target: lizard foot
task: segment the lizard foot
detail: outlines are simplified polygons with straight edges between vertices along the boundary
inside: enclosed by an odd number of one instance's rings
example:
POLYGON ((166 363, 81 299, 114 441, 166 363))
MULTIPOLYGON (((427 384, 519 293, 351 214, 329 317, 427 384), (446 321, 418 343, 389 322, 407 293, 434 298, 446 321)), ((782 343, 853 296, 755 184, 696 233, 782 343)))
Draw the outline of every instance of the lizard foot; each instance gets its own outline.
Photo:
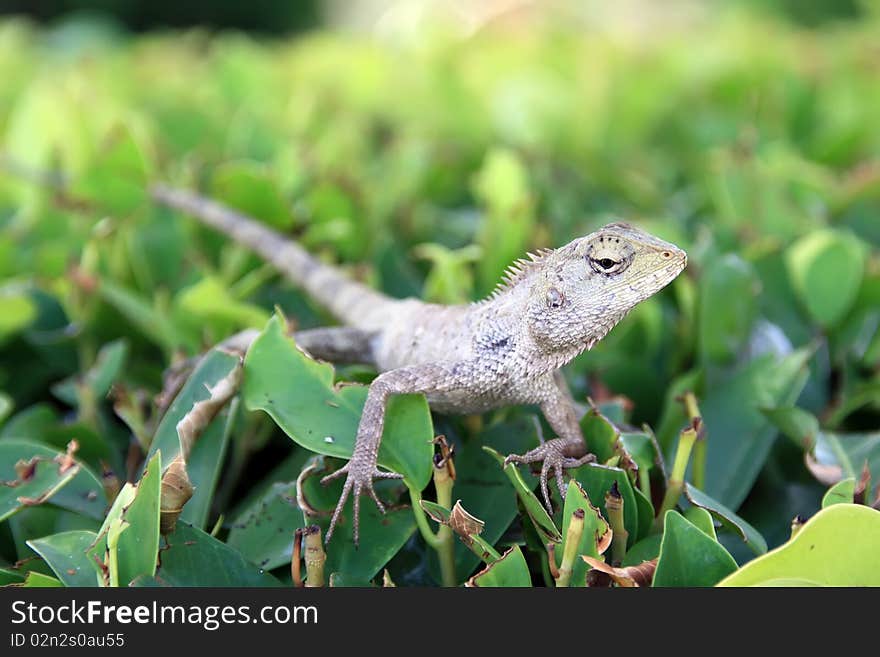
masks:
POLYGON ((571 442, 561 438, 550 440, 522 455, 511 454, 505 458, 504 465, 511 463, 534 463, 541 462, 540 483, 542 494, 548 511, 552 514, 553 508, 550 498, 548 486, 548 477, 551 470, 553 470, 560 495, 564 501, 566 490, 562 472, 567 468, 574 468, 596 460, 595 455, 589 454, 579 457, 572 457, 565 454, 571 447, 571 442))
POLYGON ((379 498, 373 487, 373 479, 402 479, 403 475, 393 472, 384 472, 377 469, 375 463, 369 462, 364 463, 355 458, 335 472, 322 478, 320 483, 325 484, 346 474, 346 480, 337 505, 334 511, 325 539, 325 543, 329 543, 345 503, 350 493, 353 493, 353 515, 354 519, 353 532, 353 539, 356 547, 359 542, 359 521, 360 499, 361 494, 366 493, 372 498, 381 512, 385 514, 385 507, 379 498))

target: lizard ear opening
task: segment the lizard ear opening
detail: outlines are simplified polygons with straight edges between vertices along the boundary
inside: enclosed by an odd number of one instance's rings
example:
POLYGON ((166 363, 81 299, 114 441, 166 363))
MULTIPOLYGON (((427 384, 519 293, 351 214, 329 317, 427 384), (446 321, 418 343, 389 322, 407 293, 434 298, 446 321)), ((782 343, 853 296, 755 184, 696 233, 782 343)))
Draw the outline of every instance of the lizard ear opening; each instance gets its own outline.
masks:
POLYGON ((565 297, 556 287, 548 287, 546 295, 546 301, 548 308, 555 309, 562 307, 565 302, 565 297))

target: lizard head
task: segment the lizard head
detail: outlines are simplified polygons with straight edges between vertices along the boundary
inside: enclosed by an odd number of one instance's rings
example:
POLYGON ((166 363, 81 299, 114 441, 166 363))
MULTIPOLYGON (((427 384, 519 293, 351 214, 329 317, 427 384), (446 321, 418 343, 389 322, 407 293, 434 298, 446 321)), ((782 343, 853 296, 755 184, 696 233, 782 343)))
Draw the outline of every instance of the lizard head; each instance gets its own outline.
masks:
POLYGON ((576 355, 602 338, 636 305, 656 293, 676 278, 686 266, 687 256, 683 249, 625 223, 613 223, 547 254, 538 268, 530 291, 529 330, 533 338, 543 349, 576 355))

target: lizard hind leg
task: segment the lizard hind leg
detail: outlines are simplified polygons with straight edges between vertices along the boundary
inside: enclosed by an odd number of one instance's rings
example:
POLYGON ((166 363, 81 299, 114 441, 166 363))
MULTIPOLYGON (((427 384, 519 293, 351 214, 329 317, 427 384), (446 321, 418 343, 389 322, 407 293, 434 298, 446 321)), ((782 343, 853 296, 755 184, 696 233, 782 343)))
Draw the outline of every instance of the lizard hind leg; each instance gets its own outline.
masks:
POLYGON ((349 327, 323 327, 319 328, 298 331, 293 334, 294 342, 314 358, 335 363, 375 365, 375 359, 373 345, 377 332, 349 327))

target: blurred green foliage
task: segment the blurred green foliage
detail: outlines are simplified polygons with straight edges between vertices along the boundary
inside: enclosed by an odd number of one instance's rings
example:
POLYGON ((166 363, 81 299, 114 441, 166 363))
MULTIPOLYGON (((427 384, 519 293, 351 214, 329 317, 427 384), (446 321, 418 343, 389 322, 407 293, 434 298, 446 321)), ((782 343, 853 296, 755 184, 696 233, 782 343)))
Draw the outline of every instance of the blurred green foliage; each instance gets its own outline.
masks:
MULTIPOLYGON (((642 304, 600 344, 565 369, 576 398, 591 396, 602 412, 584 419, 588 441, 603 463, 574 473, 597 508, 613 480, 625 494, 632 555, 662 560, 657 573, 667 584, 710 585, 762 549, 788 540, 792 516, 815 514, 829 485, 859 477, 866 461, 874 484, 880 481, 880 82, 877 60, 880 16, 867 11, 864 20, 817 31, 734 10, 658 31, 588 31, 547 18, 494 22, 463 39, 435 25, 410 44, 326 31, 268 45, 239 35, 190 32, 123 39, 95 24, 79 23, 44 32, 18 20, 0 23, 0 434, 2 500, 0 582, 81 581, 57 561, 77 545, 125 545, 127 531, 159 536, 153 518, 156 481, 141 489, 136 524, 105 513, 123 482, 140 480, 151 442, 173 440, 172 421, 187 409, 162 398, 163 374, 243 328, 264 328, 277 305, 303 328, 328 322, 323 310, 245 250, 146 199, 152 180, 200 189, 294 237, 315 253, 394 295, 461 303, 488 293, 508 263, 528 250, 562 244, 616 217, 631 221, 687 249, 690 267, 668 290, 642 304), (675 529, 662 539, 650 530, 668 481, 677 435, 688 419, 676 396, 694 390, 706 421, 705 462, 679 506, 705 506, 721 524, 717 537, 700 526, 700 514, 671 512, 654 527, 675 529), (44 504, 17 501, 18 460, 59 458, 71 438, 79 443, 75 477, 40 465, 29 485, 44 504), (713 561, 712 578, 693 575, 695 553, 713 561)), ((354 368, 316 370, 283 340, 273 319, 263 335, 264 352, 247 360, 248 408, 266 408, 297 445, 267 415, 234 404, 213 423, 192 473, 200 498, 169 542, 192 540, 207 563, 228 563, 222 583, 183 555, 154 570, 147 554, 137 554, 115 574, 141 583, 270 585, 289 580, 290 541, 266 539, 305 524, 292 484, 314 451, 336 456, 351 436, 330 450, 316 433, 305 441, 298 427, 320 427, 327 409, 289 417, 299 385, 321 393, 335 379, 368 381, 371 373, 354 368), (288 359, 299 373, 271 400, 288 359)), ((456 499, 487 523, 482 537, 507 556, 481 582, 549 582, 533 510, 531 474, 509 481, 480 445, 517 453, 538 442, 532 409, 507 409, 482 420, 434 417, 434 429, 458 445, 456 499)), ((412 514, 398 510, 384 520, 365 502, 370 549, 356 554, 342 543, 327 548, 336 583, 365 583, 386 567, 398 585, 438 581, 436 556, 419 537, 412 514)), ((399 430, 383 447, 412 452, 404 436, 426 433, 424 408, 409 399, 388 420, 399 430)), ((230 364, 216 353, 186 383, 187 405, 220 379, 230 364)), ((472 575, 478 560, 459 545, 458 582, 472 575)), ((334 491, 310 483, 312 504, 332 508, 334 491)), ((385 481, 380 494, 408 501, 406 488, 385 481)), ((546 524, 569 527, 558 511, 546 524)), ((870 482, 860 501, 875 500, 870 482)))

